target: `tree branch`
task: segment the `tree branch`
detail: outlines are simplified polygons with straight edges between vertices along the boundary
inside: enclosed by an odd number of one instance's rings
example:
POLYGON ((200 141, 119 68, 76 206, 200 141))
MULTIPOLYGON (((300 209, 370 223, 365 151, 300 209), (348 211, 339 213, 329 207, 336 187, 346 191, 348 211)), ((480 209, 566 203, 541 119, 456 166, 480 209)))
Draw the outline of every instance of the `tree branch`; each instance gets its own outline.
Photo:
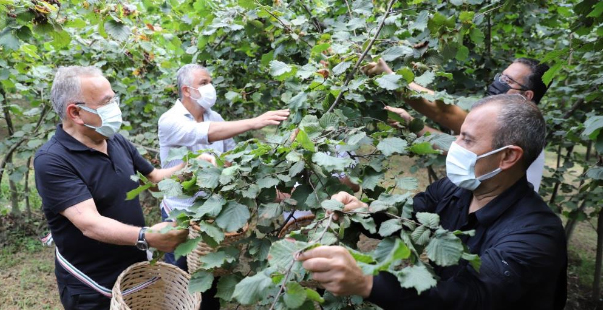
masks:
POLYGON ((391 0, 383 17, 379 25, 375 34, 366 48, 358 60, 355 66, 351 72, 347 76, 341 91, 338 95, 334 102, 331 106, 327 111, 328 114, 334 109, 339 102, 344 93, 346 88, 356 72, 360 66, 363 60, 366 56, 368 52, 372 47, 375 41, 379 35, 390 12, 393 5, 397 0, 391 0))

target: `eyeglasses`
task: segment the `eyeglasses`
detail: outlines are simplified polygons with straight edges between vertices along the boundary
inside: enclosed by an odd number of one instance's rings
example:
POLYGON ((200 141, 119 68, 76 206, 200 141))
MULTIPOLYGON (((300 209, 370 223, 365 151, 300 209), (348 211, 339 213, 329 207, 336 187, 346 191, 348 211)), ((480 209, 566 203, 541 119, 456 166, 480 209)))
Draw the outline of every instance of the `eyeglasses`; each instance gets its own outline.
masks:
MULTIPOLYGON (((105 104, 103 106, 111 104, 117 104, 118 107, 120 104, 120 98, 118 96, 114 96, 105 104)), ((81 105, 85 106, 87 104, 84 102, 75 102, 76 105, 81 105)))
POLYGON ((496 80, 494 81, 499 81, 506 84, 510 86, 511 83, 514 83, 520 86, 522 88, 512 88, 511 86, 511 89, 524 91, 529 89, 528 87, 518 82, 507 75, 499 73, 497 73, 494 78, 496 80))

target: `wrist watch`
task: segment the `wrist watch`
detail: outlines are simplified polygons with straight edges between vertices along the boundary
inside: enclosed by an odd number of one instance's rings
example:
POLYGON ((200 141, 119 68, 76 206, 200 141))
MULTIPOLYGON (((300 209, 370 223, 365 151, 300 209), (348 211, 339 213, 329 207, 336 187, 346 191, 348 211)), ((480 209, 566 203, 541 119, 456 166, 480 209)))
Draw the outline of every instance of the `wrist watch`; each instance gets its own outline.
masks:
POLYGON ((144 251, 146 251, 149 247, 148 243, 145 237, 145 233, 148 228, 149 227, 142 227, 139 232, 138 239, 136 243, 136 247, 141 250, 144 251))

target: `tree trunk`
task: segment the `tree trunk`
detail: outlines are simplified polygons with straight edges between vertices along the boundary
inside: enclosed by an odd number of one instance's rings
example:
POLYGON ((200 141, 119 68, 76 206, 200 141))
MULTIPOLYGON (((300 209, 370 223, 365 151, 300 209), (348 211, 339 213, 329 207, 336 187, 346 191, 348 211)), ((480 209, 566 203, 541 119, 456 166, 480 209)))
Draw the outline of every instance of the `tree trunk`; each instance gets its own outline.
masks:
POLYGON ((597 226, 597 244, 596 253, 595 268, 593 286, 592 297, 592 301, 597 304, 597 309, 601 309, 600 294, 600 285, 603 254, 603 217, 601 214, 602 211, 600 210, 598 215, 597 226))
MULTIPOLYGON (((14 127, 10 113, 6 96, 6 94, 3 88, 0 88, 0 93, 3 97, 2 108, 9 136, 13 136, 14 132, 14 127)), ((20 213, 18 195, 16 183, 10 179, 9 175, 9 183, 11 206, 11 213, 15 215, 19 215, 20 213)), ((7 164, 11 164, 13 157, 11 153, 6 162, 7 164)))
MULTIPOLYGON (((566 240, 570 240, 572 234, 577 223, 577 220, 573 218, 569 218, 565 226, 566 240)), ((592 147, 592 141, 590 141, 587 147, 586 153, 585 156, 585 161, 586 163, 583 169, 583 174, 582 172, 583 176, 589 168, 588 162, 590 159, 590 155, 592 147)), ((585 198, 584 197, 582 203, 578 209, 578 211, 582 211, 586 207, 586 203, 587 199, 585 198)), ((578 185, 579 190, 583 185, 585 180, 581 180, 579 186, 578 185)))
POLYGON ((33 157, 29 157, 27 161, 26 167, 27 167, 25 178, 24 194, 25 196, 25 207, 27 214, 28 218, 32 219, 32 216, 29 198, 30 194, 29 185, 29 177, 32 158, 33 157))

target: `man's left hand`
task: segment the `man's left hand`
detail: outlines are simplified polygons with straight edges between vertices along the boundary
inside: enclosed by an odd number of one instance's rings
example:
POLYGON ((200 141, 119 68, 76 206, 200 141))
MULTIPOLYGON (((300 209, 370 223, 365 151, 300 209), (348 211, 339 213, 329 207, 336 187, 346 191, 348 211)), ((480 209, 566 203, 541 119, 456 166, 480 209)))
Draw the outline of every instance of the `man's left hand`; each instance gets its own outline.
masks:
POLYGON ((260 129, 267 126, 272 125, 279 125, 283 121, 287 119, 290 113, 288 108, 282 110, 270 111, 263 114, 253 119, 253 125, 252 123, 254 129, 260 129))
POLYGON ((305 269, 313 273, 312 275, 313 279, 320 283, 325 289, 337 296, 342 295, 358 295, 365 298, 369 296, 371 292, 373 283, 373 275, 364 275, 361 269, 357 266, 356 262, 349 252, 345 248, 338 246, 322 246, 300 254, 296 259, 302 262, 305 269))

